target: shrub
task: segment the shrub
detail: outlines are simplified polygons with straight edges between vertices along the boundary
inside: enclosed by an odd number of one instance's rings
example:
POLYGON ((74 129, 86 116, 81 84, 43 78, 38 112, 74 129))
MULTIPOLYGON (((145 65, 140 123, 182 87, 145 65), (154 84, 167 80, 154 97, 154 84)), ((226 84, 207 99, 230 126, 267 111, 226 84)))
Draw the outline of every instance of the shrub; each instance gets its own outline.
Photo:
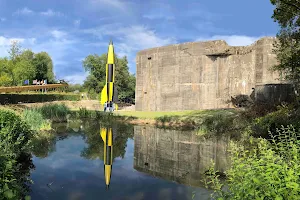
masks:
POLYGON ((80 99, 80 95, 70 94, 0 94, 0 104, 18 104, 19 102, 26 103, 44 102, 57 101, 67 100, 74 101, 79 101, 80 99))
POLYGON ((43 107, 36 108, 40 111, 44 118, 49 119, 55 122, 66 122, 67 120, 67 116, 70 112, 70 110, 66 105, 62 104, 48 104, 46 105, 41 106, 43 107))
POLYGON ((26 186, 29 181, 30 169, 33 167, 31 159, 30 148, 30 141, 32 137, 32 133, 29 126, 17 115, 11 111, 5 110, 0 110, 0 199, 22 199, 28 192, 28 187, 26 186))
POLYGON ((243 146, 238 144, 231 144, 231 168, 226 171, 227 179, 225 183, 221 183, 212 168, 210 171, 210 181, 206 183, 216 191, 212 196, 216 199, 245 199, 243 200, 258 199, 272 200, 275 199, 289 199, 293 200, 300 199, 300 176, 300 164, 299 160, 300 150, 299 132, 295 131, 291 125, 277 130, 277 139, 272 135, 271 143, 265 139, 258 139, 257 147, 247 149, 243 146))
POLYGON ((275 133, 277 128, 279 128, 282 126, 286 126, 290 124, 292 124, 295 128, 300 127, 300 122, 298 119, 298 115, 294 112, 294 108, 285 106, 281 107, 279 107, 277 111, 268 114, 262 117, 256 118, 253 123, 252 128, 252 135, 255 136, 261 136, 267 138, 269 135, 269 131, 273 133, 275 133))
POLYGON ((29 126, 23 121, 22 121, 21 117, 15 114, 14 112, 6 110, 0 110, 0 137, 5 138, 10 138, 9 143, 13 144, 16 148, 16 150, 20 151, 21 152, 22 150, 27 148, 28 143, 32 137, 32 133, 29 126))

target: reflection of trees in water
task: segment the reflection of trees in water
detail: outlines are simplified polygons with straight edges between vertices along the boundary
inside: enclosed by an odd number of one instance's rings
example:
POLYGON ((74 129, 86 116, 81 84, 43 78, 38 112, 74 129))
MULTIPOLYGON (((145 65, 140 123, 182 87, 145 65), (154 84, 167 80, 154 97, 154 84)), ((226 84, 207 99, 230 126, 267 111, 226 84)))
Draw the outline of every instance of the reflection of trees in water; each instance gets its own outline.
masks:
MULTIPOLYGON (((32 152, 36 157, 43 158, 47 157, 48 155, 56 150, 55 148, 56 142, 56 137, 53 135, 48 136, 35 138, 32 141, 32 152)), ((53 133, 48 133, 51 134, 53 133)))
POLYGON ((21 193, 25 195, 23 196, 24 198, 26 194, 29 194, 30 190, 30 178, 29 180, 31 170, 35 169, 35 167, 32 161, 32 155, 29 153, 22 152, 18 158, 17 161, 18 165, 18 176, 17 174, 18 179, 17 181, 23 185, 20 190, 21 190, 21 193))
POLYGON ((107 126, 102 126, 102 124, 95 124, 91 126, 86 127, 85 132, 86 139, 85 140, 88 145, 88 147, 84 148, 84 149, 81 154, 81 156, 87 159, 99 159, 103 160, 104 148, 104 144, 101 137, 100 133, 100 129, 103 127, 104 128, 108 127, 107 128, 111 127, 113 131, 113 159, 117 157, 119 157, 124 158, 124 157, 126 150, 127 145, 126 145, 128 138, 133 138, 133 126, 130 125, 120 124, 115 123, 107 126))
POLYGON ((62 123, 58 123, 52 124, 52 128, 54 129, 54 133, 46 133, 48 132, 43 133, 39 133, 40 135, 32 140, 32 152, 36 157, 43 158, 47 157, 51 153, 56 151, 56 142, 60 140, 64 140, 70 136, 77 135, 82 135, 80 125, 81 127, 81 122, 76 121, 78 122, 62 123), (74 129, 76 130, 78 131, 74 131, 74 129))
POLYGON ((124 124, 116 123, 99 123, 99 121, 87 120, 79 120, 75 121, 72 121, 68 123, 61 123, 53 124, 52 126, 56 133, 52 133, 52 137, 45 135, 45 137, 38 137, 32 141, 33 146, 32 151, 34 155, 40 158, 44 158, 56 150, 55 147, 57 141, 66 139, 71 136, 82 136, 83 140, 87 143, 87 147, 82 150, 81 156, 87 159, 99 159, 103 160, 103 156, 104 150, 103 144, 104 144, 100 135, 100 131, 101 127, 112 127, 113 131, 113 158, 119 157, 124 158, 125 153, 127 145, 126 145, 128 138, 133 138, 133 126, 124 124))

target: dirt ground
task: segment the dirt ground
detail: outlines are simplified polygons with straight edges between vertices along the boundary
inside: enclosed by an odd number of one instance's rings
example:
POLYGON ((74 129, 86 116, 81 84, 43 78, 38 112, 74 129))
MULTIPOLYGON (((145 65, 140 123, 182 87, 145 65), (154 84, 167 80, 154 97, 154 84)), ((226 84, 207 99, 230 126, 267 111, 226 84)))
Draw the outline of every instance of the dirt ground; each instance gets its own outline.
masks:
POLYGON ((34 107, 38 107, 49 104, 64 104, 72 110, 77 110, 80 108, 85 108, 89 110, 102 110, 102 106, 100 105, 99 101, 95 100, 83 100, 79 101, 55 101, 51 102, 35 103, 22 103, 17 105, 17 106, 24 107, 29 107, 27 108, 34 107))
MULTIPOLYGON (((82 100, 78 101, 55 101, 51 102, 35 103, 24 103, 12 105, 2 106, 0 106, 0 108, 3 107, 3 108, 7 107, 17 109, 21 109, 33 107, 39 107, 48 104, 59 104, 63 103, 64 104, 72 110, 79 110, 79 108, 85 108, 88 110, 93 110, 102 111, 103 109, 103 107, 98 100, 82 100)), ((120 108, 119 107, 120 111, 130 111, 134 110, 134 105, 133 106, 129 106, 120 108)))

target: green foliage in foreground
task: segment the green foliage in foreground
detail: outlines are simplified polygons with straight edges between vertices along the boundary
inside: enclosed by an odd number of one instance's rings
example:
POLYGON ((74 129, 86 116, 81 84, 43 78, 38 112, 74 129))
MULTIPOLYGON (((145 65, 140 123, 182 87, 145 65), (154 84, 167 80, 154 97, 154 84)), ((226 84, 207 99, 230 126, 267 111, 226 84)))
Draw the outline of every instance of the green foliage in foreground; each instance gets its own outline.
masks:
POLYGON ((0 94, 0 104, 16 104, 20 102, 25 103, 36 103, 41 102, 60 101, 66 100, 73 101, 78 101, 80 100, 80 96, 77 94, 52 94, 48 93, 50 94, 0 94))
POLYGON ((32 164, 30 152, 30 141, 32 137, 32 132, 27 124, 17 115, 11 111, 5 110, 0 110, 0 199, 19 199, 23 198, 28 193, 28 189, 25 184, 30 182, 29 177, 32 164))
POLYGON ((216 191, 212 196, 215 199, 241 199, 246 200, 250 199, 279 200, 288 199, 293 200, 300 199, 300 162, 299 158, 300 154, 300 134, 292 126, 288 126, 276 130, 277 136, 272 136, 272 140, 270 142, 265 139, 259 139, 255 148, 248 148, 240 144, 231 143, 231 159, 232 161, 230 169, 226 171, 227 179, 225 183, 221 183, 212 168, 210 171, 210 180, 206 183, 216 191))

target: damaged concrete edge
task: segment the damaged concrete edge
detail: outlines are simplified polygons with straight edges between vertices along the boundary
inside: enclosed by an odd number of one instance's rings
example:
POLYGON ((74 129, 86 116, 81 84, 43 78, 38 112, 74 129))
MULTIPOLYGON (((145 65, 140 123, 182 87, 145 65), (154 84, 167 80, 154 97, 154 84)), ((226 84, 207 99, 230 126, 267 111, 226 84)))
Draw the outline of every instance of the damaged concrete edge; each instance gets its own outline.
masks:
POLYGON ((149 51, 158 51, 163 48, 169 48, 181 46, 186 46, 196 44, 211 45, 214 47, 219 47, 221 46, 228 49, 223 49, 222 53, 207 53, 205 54, 209 56, 212 55, 216 55, 220 54, 225 55, 232 55, 236 53, 231 52, 232 50, 247 49, 249 48, 250 49, 254 47, 259 44, 259 43, 267 40, 271 40, 275 41, 276 39, 276 37, 266 36, 257 40, 251 44, 246 46, 231 46, 224 40, 215 40, 199 41, 189 42, 173 44, 168 45, 164 46, 150 48, 141 50, 137 52, 137 56, 142 55, 149 53, 149 51))

